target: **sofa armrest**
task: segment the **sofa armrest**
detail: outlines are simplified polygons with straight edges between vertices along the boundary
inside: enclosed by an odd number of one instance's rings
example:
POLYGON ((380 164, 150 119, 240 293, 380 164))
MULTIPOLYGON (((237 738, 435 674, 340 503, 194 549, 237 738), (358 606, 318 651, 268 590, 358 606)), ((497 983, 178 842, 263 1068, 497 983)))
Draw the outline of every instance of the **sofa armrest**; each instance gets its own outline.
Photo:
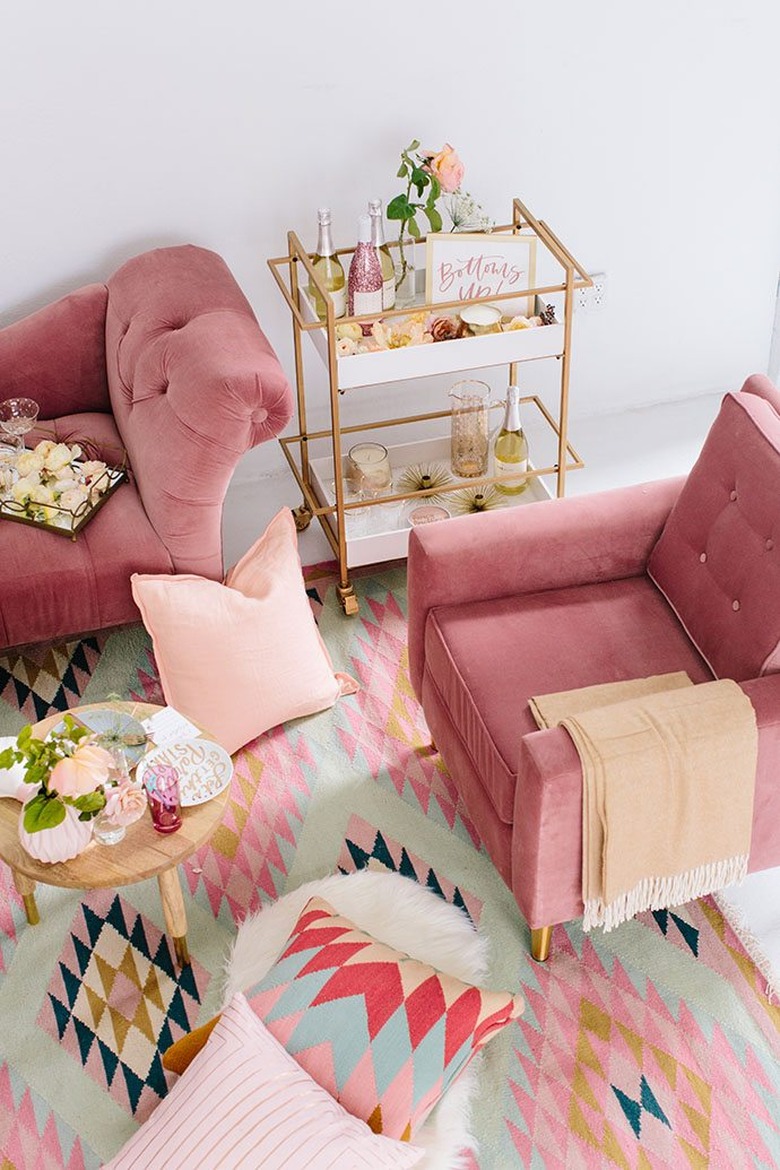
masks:
POLYGON ((211 251, 189 245, 149 251, 129 261, 110 278, 106 330, 109 386, 116 423, 125 444, 139 493, 150 522, 168 550, 176 572, 219 578, 222 574, 221 528, 223 500, 235 467, 244 452, 276 435, 291 419, 293 392, 272 348, 223 259, 211 251))
MULTIPOLYGON (((513 818, 512 871, 513 894, 532 929, 568 920, 582 912, 581 887, 582 863, 582 771, 579 756, 568 733, 559 727, 527 734, 521 742, 513 818)), ((776 831, 780 818, 780 673, 739 683, 755 709, 758 732, 758 756, 749 870, 754 871, 780 864, 780 840, 776 831)))
POLYGON ((593 494, 539 502, 477 516, 460 518, 411 530, 409 543, 408 564, 410 669, 413 684, 419 697, 424 661, 424 634, 428 611, 437 606, 490 599, 631 577, 643 573, 648 558, 684 482, 682 477, 593 494))
POLYGON ((93 284, 81 288, 0 330, 0 398, 30 397, 40 405, 40 420, 49 420, 68 415, 91 411, 110 412, 105 353, 105 328, 107 289, 104 284, 93 284))

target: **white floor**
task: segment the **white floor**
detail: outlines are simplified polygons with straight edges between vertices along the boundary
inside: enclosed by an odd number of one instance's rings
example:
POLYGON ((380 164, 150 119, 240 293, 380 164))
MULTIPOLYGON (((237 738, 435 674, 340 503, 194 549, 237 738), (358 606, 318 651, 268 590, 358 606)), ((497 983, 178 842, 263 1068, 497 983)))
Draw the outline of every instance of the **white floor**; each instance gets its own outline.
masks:
MULTIPOLYGON (((587 466, 569 476, 566 494, 573 495, 683 474, 690 469, 720 402, 719 395, 630 411, 575 420, 569 429, 574 443, 587 466)), ((226 506, 223 536, 226 566, 231 564, 249 547, 279 508, 301 503, 292 477, 288 472, 251 484, 240 484, 230 489, 226 506)), ((740 887, 731 887, 724 896, 737 910, 769 962, 775 986, 780 994, 780 868, 750 876, 740 887)), ((314 524, 300 537, 299 548, 304 565, 332 559, 330 547, 318 526, 314 524)))

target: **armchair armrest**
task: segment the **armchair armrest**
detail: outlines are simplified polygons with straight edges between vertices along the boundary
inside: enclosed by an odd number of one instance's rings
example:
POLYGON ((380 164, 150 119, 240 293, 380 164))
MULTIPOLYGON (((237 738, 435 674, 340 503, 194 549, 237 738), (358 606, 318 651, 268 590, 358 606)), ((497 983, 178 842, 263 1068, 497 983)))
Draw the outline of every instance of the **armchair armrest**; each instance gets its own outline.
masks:
POLYGON ((643 573, 649 556, 684 482, 682 477, 577 497, 538 502, 477 517, 466 517, 415 529, 410 533, 408 563, 410 669, 413 684, 419 696, 424 664, 424 632, 428 611, 437 606, 502 597, 630 577, 643 573))
MULTIPOLYGON (((532 929, 571 919, 582 912, 581 888, 582 872, 582 772, 579 756, 568 733, 559 727, 527 734, 521 741, 519 766, 513 817, 512 878, 514 896, 532 929)), ((776 829, 780 821, 780 673, 739 683, 754 706, 758 731, 758 754, 752 835, 749 868, 752 872, 780 864, 780 838, 776 829)))
POLYGON ((81 288, 0 330, 0 397, 30 397, 39 404, 41 421, 72 414, 92 411, 111 412, 106 374, 105 331, 107 289, 104 284, 93 284, 81 288))

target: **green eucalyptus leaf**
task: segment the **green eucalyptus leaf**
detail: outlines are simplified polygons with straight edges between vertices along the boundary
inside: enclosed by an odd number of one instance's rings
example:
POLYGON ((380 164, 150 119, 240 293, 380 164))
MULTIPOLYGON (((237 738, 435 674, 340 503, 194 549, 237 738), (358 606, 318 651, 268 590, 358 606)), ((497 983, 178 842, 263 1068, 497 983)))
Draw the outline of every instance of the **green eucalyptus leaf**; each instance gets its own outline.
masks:
POLYGON ((28 724, 23 727, 19 733, 17 739, 17 744, 20 749, 29 742, 32 737, 32 730, 31 725, 28 724))
POLYGON ((408 165, 403 161, 397 173, 397 178, 403 178, 407 176, 408 172, 408 165))
POLYGON ((64 821, 66 814, 65 806, 57 799, 49 798, 40 792, 24 806, 23 823, 25 830, 29 833, 34 833, 44 829, 56 827, 64 821))
POLYGON ((0 752, 0 769, 7 769, 12 767, 14 763, 18 762, 22 758, 20 753, 16 752, 13 747, 9 747, 0 752))
POLYGON ((431 231, 436 233, 441 231, 442 227, 442 217, 435 207, 427 206, 423 209, 427 217, 430 225, 431 231))
POLYGON ((419 239, 421 234, 419 227, 413 215, 408 221, 407 226, 408 233, 415 239, 419 239))
POLYGON ((406 149, 408 153, 409 152, 416 150, 420 147, 420 140, 414 139, 406 149))
POLYGON ((435 175, 431 175, 430 178, 431 189, 429 193, 428 201, 430 205, 439 198, 441 194, 441 186, 439 180, 435 175))

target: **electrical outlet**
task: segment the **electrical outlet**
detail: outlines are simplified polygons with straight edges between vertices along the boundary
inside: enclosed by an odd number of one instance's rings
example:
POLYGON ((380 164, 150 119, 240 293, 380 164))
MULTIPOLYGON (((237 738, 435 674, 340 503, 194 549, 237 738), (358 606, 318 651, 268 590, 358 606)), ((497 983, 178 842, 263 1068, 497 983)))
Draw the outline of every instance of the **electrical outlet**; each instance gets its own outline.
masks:
POLYGON ((607 289, 607 277, 605 273, 591 273, 592 285, 575 290, 575 307, 577 311, 590 313, 601 310, 606 303, 607 289))

